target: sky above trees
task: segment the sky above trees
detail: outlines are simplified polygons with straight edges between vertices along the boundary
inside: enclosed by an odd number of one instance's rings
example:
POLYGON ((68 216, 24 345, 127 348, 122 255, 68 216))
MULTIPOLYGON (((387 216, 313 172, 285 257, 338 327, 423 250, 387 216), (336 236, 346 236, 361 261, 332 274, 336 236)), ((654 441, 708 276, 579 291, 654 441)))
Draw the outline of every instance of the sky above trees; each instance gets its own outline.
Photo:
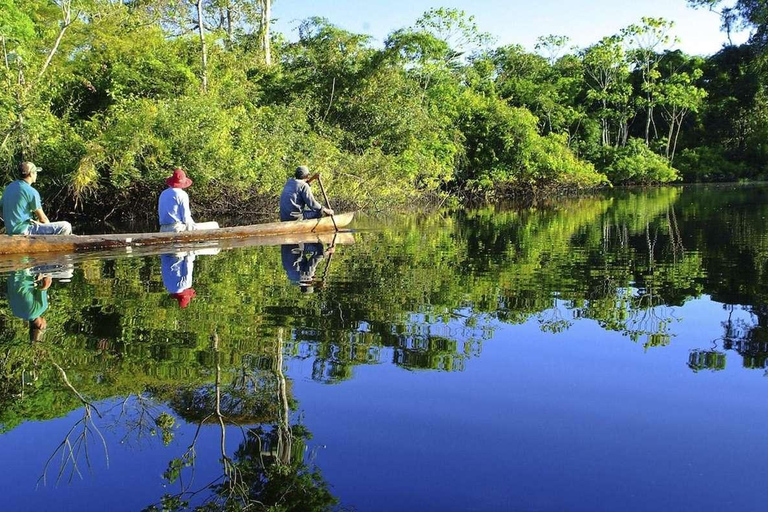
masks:
MULTIPOLYGON (((277 30, 296 40, 299 20, 312 16, 328 17, 335 24, 351 31, 370 35, 380 43, 393 30, 411 25, 424 12, 432 7, 442 6, 462 9, 475 17, 480 29, 489 32, 496 37, 498 45, 517 43, 532 49, 538 36, 553 34, 569 36, 576 45, 583 47, 594 43, 601 38, 637 21, 642 17, 662 17, 676 22, 674 32, 680 39, 679 48, 690 54, 708 55, 717 52, 727 40, 726 35, 720 31, 720 20, 718 15, 704 9, 696 10, 689 8, 685 0, 593 0, 583 1, 539 0, 535 2, 518 0, 380 0, 364 2, 352 0, 275 0, 273 10, 277 30)), ((745 42, 748 34, 734 34, 733 43, 745 42)))

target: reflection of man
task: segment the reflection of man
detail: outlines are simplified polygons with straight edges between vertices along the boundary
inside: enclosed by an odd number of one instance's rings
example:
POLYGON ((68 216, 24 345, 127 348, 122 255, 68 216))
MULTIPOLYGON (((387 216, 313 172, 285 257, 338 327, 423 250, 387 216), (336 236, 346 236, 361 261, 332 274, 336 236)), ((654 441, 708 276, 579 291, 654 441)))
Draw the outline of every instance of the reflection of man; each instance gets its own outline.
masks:
POLYGON ((192 287, 192 278, 195 256, 191 251, 186 253, 164 254, 160 256, 161 260, 161 270, 163 283, 172 298, 177 300, 180 308, 186 308, 196 295, 195 291, 192 287))
POLYGON ((288 279, 300 286, 303 293, 312 293, 314 290, 314 278, 318 264, 327 255, 331 254, 335 249, 331 246, 326 252, 322 243, 317 242, 315 243, 301 243, 296 245, 292 244, 282 245, 281 250, 282 263, 287 275, 288 279))
POLYGON ((14 272, 7 277, 7 294, 11 312, 18 317, 29 322, 29 333, 31 342, 40 341, 43 333, 47 327, 47 321, 41 316, 48 308, 47 290, 52 285, 52 278, 48 275, 34 274, 28 270, 14 272))
POLYGON ((172 298, 176 299, 181 308, 186 308, 196 295, 195 291, 192 287, 192 280, 194 267, 194 263, 196 256, 205 255, 214 255, 219 253, 219 248, 209 248, 190 251, 161 255, 161 270, 163 283, 172 298))

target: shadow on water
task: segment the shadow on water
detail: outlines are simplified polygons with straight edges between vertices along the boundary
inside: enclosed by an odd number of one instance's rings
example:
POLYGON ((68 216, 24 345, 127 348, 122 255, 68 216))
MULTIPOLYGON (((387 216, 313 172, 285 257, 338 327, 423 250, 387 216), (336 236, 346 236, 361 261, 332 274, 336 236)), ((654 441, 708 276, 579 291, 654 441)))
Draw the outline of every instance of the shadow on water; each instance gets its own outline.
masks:
POLYGON ((314 383, 336 384, 355 378, 355 367, 386 364, 412 371, 462 372, 503 325, 536 323, 542 332, 565 338, 578 323, 588 322, 650 350, 675 344, 682 306, 705 296, 722 305, 728 320, 683 361, 693 372, 724 370, 728 352, 738 353, 745 369, 765 369, 768 358, 768 315, 764 274, 768 263, 765 188, 687 190, 672 187, 569 200, 547 209, 487 209, 388 219, 387 228, 375 219, 361 220, 354 246, 328 240, 224 251, 210 248, 131 258, 87 259, 70 266, 34 267, 9 273, 0 321, 0 432, 26 428, 26 422, 66 417, 70 424, 41 471, 37 485, 47 486, 87 478, 95 456, 108 461, 114 440, 160 444, 170 460, 163 475, 167 492, 142 491, 151 510, 172 510, 204 505, 216 508, 282 506, 294 510, 330 509, 338 502, 317 466, 286 369, 289 361, 308 361, 314 383), (200 434, 218 430, 218 449, 202 463, 197 445, 200 434), (190 435, 182 447, 174 437, 181 428, 190 435), (201 463, 206 469, 206 482, 193 475, 201 463))

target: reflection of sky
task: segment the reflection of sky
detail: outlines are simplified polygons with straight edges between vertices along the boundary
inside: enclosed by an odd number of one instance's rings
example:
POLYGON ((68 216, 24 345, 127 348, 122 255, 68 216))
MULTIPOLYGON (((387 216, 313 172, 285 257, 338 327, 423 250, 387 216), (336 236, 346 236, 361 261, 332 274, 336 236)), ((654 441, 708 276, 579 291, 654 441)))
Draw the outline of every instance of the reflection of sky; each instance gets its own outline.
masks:
POLYGON ((768 493, 761 483, 768 461, 762 426, 768 419, 763 371, 741 369, 741 356, 729 350, 726 371, 693 373, 687 366, 689 350, 712 347, 710 341, 722 332, 721 322, 728 317, 720 305, 703 298, 674 309, 681 321, 671 324, 675 339, 669 346, 646 350, 617 333, 605 332, 592 321, 577 321, 566 333, 555 335, 542 332, 535 318, 520 326, 499 325, 492 340, 484 343, 482 355, 469 361, 464 372, 410 372, 390 365, 356 366, 354 378, 331 387, 311 381, 311 361, 297 361, 291 365, 295 393, 316 442, 327 447, 318 454, 323 473, 346 503, 364 510, 433 509, 672 510, 761 510, 768 493))
MULTIPOLYGON (((107 428, 111 424, 115 424, 115 415, 108 415, 97 423, 108 444, 109 450, 109 468, 100 440, 94 436, 89 445, 89 455, 92 462, 92 472, 88 470, 81 453, 79 468, 84 478, 75 474, 69 484, 70 464, 57 487, 56 480, 60 465, 60 457, 55 458, 49 467, 47 485, 35 486, 48 459, 73 425, 82 418, 82 410, 77 410, 65 417, 45 422, 31 422, 0 436, 0 450, 5 467, 2 484, 4 510, 16 510, 139 511, 154 503, 165 493, 173 493, 177 487, 164 488, 162 476, 170 460, 183 454, 194 437, 196 426, 182 423, 169 447, 163 447, 159 434, 137 441, 137 435, 129 435, 123 444, 125 422, 117 422, 118 429, 107 428), (14 470, 9 470, 11 460, 14 470)), ((217 424, 202 427, 197 446, 197 463, 194 489, 201 487, 221 474, 219 443, 220 431, 217 424)), ((121 399, 96 404, 102 413, 114 406, 119 415, 121 399)), ((233 430, 228 440, 229 454, 233 453, 240 439, 233 430)))

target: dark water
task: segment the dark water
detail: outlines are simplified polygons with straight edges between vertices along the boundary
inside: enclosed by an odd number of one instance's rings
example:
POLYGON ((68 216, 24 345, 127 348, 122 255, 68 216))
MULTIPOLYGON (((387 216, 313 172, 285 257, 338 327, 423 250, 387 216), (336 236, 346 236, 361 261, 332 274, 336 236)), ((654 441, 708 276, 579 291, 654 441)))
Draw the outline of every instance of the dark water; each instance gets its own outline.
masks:
POLYGON ((359 220, 353 244, 288 246, 247 248, 76 262, 73 268, 38 268, 9 274, 0 306, 0 450, 2 510, 132 510, 192 507, 307 510, 766 510, 768 459, 767 428, 768 287, 768 188, 711 187, 623 191, 526 210, 485 210, 418 217, 359 220), (44 317, 48 328, 40 333, 15 315, 44 317), (51 287, 41 278, 53 270, 51 287))

